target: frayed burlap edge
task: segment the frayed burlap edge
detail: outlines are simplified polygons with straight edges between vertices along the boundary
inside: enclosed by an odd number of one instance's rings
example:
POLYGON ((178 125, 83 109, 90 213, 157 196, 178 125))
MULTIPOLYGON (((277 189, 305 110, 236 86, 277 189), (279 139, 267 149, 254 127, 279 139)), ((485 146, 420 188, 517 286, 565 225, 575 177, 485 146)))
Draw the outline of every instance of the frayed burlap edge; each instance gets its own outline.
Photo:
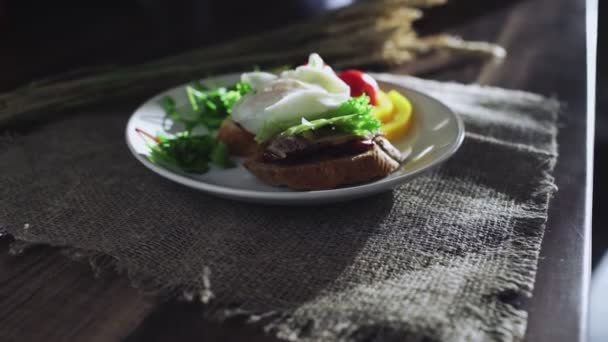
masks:
MULTIPOLYGON (((202 287, 196 288, 177 283, 167 283, 136 270, 115 257, 99 252, 64 246, 54 246, 46 242, 30 242, 19 239, 22 232, 29 227, 25 226, 21 230, 12 235, 16 240, 10 245, 9 253, 15 256, 22 255, 34 247, 42 245, 51 246, 58 249, 59 253, 74 261, 88 263, 96 278, 107 272, 115 272, 128 277, 130 284, 144 295, 159 298, 164 301, 173 300, 181 300, 200 303, 205 306, 205 316, 219 322, 234 318, 241 318, 244 322, 261 326, 265 332, 283 340, 293 341, 297 340, 310 341, 318 339, 311 335, 311 328, 321 325, 313 320, 304 324, 296 320, 293 315, 295 310, 273 310, 264 312, 250 311, 231 304, 216 302, 209 276, 211 271, 207 266, 202 273, 202 287)), ((520 258, 507 266, 511 269, 506 274, 516 274, 516 277, 496 279, 502 293, 528 298, 532 296, 533 286, 545 224, 537 229, 539 236, 533 241, 529 241, 529 233, 517 232, 518 236, 512 240, 517 243, 520 258), (533 264, 524 260, 536 260, 533 264)), ((335 324, 321 334, 328 340, 388 340, 431 341, 435 340, 428 334, 409 330, 407 326, 397 329, 388 322, 386 326, 379 325, 371 329, 366 326, 364 331, 346 321, 335 324)), ((514 318, 514 325, 510 327, 499 327, 485 326, 496 336, 500 336, 499 341, 511 341, 518 340, 517 331, 525 331, 527 322, 527 312, 507 299, 501 303, 506 311, 514 318)), ((551 174, 556 162, 556 155, 549 159, 543 174, 545 181, 541 183, 535 193, 536 199, 547 207, 557 188, 551 174)), ((539 213, 543 219, 547 219, 547 213, 539 213)), ((3 230, 0 226, 0 237, 3 230)), ((314 336, 320 336, 318 331, 314 336)))

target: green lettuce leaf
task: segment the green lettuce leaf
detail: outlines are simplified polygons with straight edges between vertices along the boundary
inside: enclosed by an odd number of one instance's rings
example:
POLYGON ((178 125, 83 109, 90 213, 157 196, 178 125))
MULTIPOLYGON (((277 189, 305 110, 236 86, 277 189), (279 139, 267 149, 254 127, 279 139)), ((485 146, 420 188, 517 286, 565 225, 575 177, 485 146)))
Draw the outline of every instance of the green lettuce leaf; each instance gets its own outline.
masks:
POLYGON ((370 115, 358 114, 351 114, 327 119, 323 118, 310 121, 303 119, 300 125, 293 126, 279 134, 282 136, 288 136, 301 134, 308 131, 317 130, 323 127, 329 126, 340 132, 344 132, 362 136, 378 131, 381 125, 379 121, 374 117, 370 115))
POLYGON ((336 109, 332 111, 311 116, 307 119, 297 119, 288 121, 276 122, 268 122, 256 136, 255 138, 258 143, 264 142, 278 134, 285 135, 294 135, 328 126, 332 126, 341 131, 358 135, 364 135, 379 130, 381 124, 372 114, 373 107, 369 103, 369 98, 365 95, 353 98, 345 102, 336 109))

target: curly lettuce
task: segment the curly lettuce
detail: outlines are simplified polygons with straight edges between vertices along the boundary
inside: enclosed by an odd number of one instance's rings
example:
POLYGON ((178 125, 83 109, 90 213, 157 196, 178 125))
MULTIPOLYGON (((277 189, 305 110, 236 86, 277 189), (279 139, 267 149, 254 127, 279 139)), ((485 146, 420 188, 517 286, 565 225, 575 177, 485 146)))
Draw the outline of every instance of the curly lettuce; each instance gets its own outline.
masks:
POLYGON ((361 114, 352 114, 326 119, 324 118, 310 121, 303 119, 300 125, 293 126, 279 134, 283 136, 299 135, 308 131, 312 131, 317 130, 323 127, 331 127, 336 130, 341 132, 350 133, 354 135, 364 136, 371 133, 378 131, 381 125, 379 121, 375 118, 373 116, 361 114))
POLYGON ((365 94, 361 96, 349 99, 333 111, 319 114, 305 119, 277 122, 269 122, 265 124, 261 131, 257 134, 255 138, 258 143, 262 143, 279 134, 284 136, 289 135, 295 135, 329 126, 342 132, 363 136, 367 134, 376 132, 380 129, 381 123, 372 115, 373 107, 369 103, 369 99, 365 94))

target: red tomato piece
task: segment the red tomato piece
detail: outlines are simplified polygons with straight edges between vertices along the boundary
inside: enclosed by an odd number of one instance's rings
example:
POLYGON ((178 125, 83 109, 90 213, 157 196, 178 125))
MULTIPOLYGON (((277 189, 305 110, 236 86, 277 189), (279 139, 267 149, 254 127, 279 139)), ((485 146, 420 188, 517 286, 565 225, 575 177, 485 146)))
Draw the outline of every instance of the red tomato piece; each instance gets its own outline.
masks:
POLYGON ((359 70, 351 69, 339 73, 338 77, 348 84, 351 90, 351 96, 354 97, 362 95, 364 93, 368 95, 370 99, 370 104, 375 105, 377 104, 377 92, 379 88, 377 82, 369 75, 359 70))

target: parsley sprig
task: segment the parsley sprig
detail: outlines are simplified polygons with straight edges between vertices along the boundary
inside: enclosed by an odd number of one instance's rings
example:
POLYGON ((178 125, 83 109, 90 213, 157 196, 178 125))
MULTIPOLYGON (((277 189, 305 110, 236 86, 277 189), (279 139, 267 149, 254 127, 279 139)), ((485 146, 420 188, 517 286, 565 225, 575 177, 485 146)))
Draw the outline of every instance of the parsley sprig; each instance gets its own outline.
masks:
POLYGON ((227 146, 223 143, 208 135, 194 136, 187 132, 182 132, 171 138, 161 136, 157 137, 159 142, 155 145, 151 146, 151 152, 148 158, 153 162, 167 168, 185 172, 186 173, 204 173, 208 171, 210 162, 221 168, 229 168, 235 165, 230 159, 227 146))
POLYGON ((186 94, 189 100, 190 110, 184 111, 179 109, 174 98, 166 95, 160 102, 166 113, 166 117, 175 122, 183 124, 185 130, 178 133, 173 137, 160 136, 156 137, 140 130, 137 131, 153 139, 154 143, 149 145, 151 151, 149 158, 152 162, 167 168, 188 173, 202 174, 208 171, 210 163, 222 168, 235 167, 230 158, 227 146, 215 137, 218 129, 223 121, 231 112, 233 106, 241 97, 251 91, 251 85, 241 82, 231 87, 208 88, 196 82, 186 87, 186 94), (206 127, 209 133, 202 135, 193 135, 193 129, 198 126, 206 127))
POLYGON ((191 132, 198 124, 208 128, 210 131, 217 130, 220 126, 222 122, 231 112, 233 106, 241 97, 251 91, 251 87, 248 83, 240 82, 231 87, 221 87, 209 89, 198 82, 196 82, 186 87, 186 92, 189 102, 191 111, 185 112, 178 110, 175 99, 167 95, 160 101, 168 117, 175 122, 183 123, 186 131, 191 132))

